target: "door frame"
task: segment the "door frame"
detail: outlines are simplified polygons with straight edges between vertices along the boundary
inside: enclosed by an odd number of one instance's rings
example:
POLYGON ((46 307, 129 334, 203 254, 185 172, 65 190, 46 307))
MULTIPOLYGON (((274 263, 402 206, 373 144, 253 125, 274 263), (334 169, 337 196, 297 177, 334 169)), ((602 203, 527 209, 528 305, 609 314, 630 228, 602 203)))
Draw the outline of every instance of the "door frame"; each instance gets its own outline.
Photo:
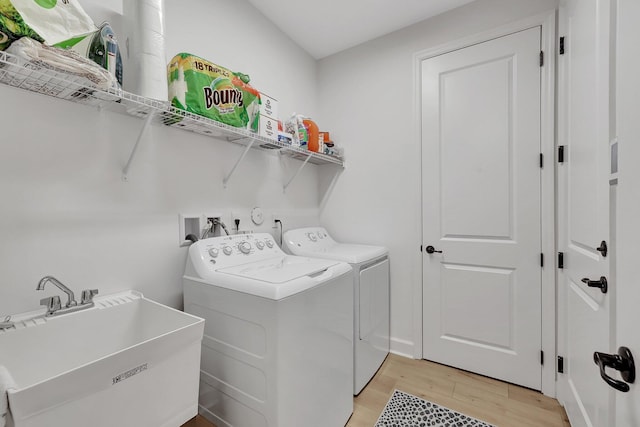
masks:
MULTIPOLYGON (((542 318, 541 331, 542 340, 541 349, 544 353, 544 363, 542 367, 542 393, 552 397, 556 397, 556 337, 557 331, 556 290, 557 286, 556 269, 557 250, 556 245, 556 111, 555 79, 556 75, 556 9, 521 20, 484 32, 447 43, 418 52, 413 55, 414 105, 414 113, 415 139, 419 142, 420 162, 422 162, 422 113, 421 66, 424 60, 477 44, 535 27, 541 27, 541 44, 544 55, 544 62, 541 75, 541 147, 544 163, 541 173, 541 246, 544 256, 544 266, 542 270, 541 309, 542 318)), ((412 292, 413 296, 413 358, 422 359, 423 335, 423 253, 419 253, 419 260, 421 281, 415 284, 412 292)), ((416 247, 422 245, 423 227, 422 221, 423 215, 421 202, 420 207, 421 214, 416 228, 420 231, 416 247)), ((419 201, 422 199, 422 185, 420 185, 419 201)), ((420 169, 422 173, 422 163, 420 169)))

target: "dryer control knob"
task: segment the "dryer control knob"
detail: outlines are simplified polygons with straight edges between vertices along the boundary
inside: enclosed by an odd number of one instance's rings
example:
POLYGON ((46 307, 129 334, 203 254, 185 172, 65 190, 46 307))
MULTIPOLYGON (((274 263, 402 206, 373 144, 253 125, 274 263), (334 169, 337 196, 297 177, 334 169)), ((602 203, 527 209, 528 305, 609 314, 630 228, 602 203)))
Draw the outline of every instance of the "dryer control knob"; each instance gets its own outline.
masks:
POLYGON ((261 241, 256 241, 256 247, 260 250, 262 250, 264 248, 265 244, 261 241))
POLYGON ((232 248, 229 246, 225 246, 223 249, 223 253, 226 255, 231 255, 232 253, 232 248))
POLYGON ((273 242, 270 240, 266 240, 265 242, 268 248, 273 248, 273 242))
POLYGON ((210 248, 208 251, 209 255, 213 258, 216 258, 219 254, 219 250, 216 248, 210 248))
POLYGON ((239 250, 244 254, 249 254, 251 249, 251 245, 249 242, 245 241, 238 244, 238 246, 239 250))
POLYGON ((307 235, 310 241, 315 242, 317 241, 317 238, 315 233, 308 233, 307 235))

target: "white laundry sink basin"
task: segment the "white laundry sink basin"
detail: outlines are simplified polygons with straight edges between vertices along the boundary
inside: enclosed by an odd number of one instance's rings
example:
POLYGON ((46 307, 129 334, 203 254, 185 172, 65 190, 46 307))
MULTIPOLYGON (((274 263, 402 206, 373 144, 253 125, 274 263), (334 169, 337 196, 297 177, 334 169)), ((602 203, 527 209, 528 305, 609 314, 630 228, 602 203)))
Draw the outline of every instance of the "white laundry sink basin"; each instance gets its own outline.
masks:
POLYGON ((197 414, 200 354, 204 320, 146 299, 138 292, 129 291, 97 298, 93 308, 54 317, 29 319, 30 315, 14 316, 15 328, 0 331, 0 364, 6 368, 15 383, 15 388, 8 390, 9 407, 13 420, 9 419, 8 427, 107 427, 120 426, 178 427, 197 414))

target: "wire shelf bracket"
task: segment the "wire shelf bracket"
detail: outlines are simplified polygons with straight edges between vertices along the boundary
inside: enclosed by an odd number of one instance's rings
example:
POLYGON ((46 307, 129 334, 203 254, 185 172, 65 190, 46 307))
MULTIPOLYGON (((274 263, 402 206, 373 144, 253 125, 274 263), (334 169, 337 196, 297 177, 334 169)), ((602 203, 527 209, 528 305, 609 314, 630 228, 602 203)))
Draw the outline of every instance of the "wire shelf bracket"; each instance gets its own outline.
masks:
POLYGON ((123 175, 122 177, 123 181, 128 181, 128 174, 129 172, 140 143, 147 131, 154 118, 155 114, 152 112, 148 114, 148 115, 144 122, 140 132, 136 141, 133 147, 128 160, 123 170, 123 175))
POLYGON ((312 152, 309 152, 306 157, 302 164, 299 167, 290 179, 283 186, 283 193, 286 193, 286 190, 299 174, 309 161, 310 160, 312 156, 312 152))
POLYGON ((229 173, 223 179, 223 186, 226 190, 229 180, 230 180, 239 164, 240 164, 247 154, 252 147, 256 140, 255 138, 251 138, 251 141, 248 143, 239 159, 238 159, 229 173))

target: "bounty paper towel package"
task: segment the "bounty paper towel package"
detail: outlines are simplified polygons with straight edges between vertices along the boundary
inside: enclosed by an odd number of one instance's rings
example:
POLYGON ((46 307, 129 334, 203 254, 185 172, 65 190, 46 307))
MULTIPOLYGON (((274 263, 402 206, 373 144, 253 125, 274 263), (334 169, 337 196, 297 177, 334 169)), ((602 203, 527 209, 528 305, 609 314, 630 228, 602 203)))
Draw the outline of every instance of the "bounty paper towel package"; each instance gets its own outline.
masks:
POLYGON ((235 73, 230 70, 188 53, 182 53, 175 56, 171 61, 168 67, 169 99, 173 106, 220 122, 234 127, 247 128, 253 131, 257 131, 259 118, 260 96, 259 92, 249 85, 249 77, 240 73, 235 73))
POLYGON ((84 11, 77 0, 0 0, 0 50, 6 49, 13 41, 26 36, 49 45, 53 45, 97 30, 92 20, 84 11))

